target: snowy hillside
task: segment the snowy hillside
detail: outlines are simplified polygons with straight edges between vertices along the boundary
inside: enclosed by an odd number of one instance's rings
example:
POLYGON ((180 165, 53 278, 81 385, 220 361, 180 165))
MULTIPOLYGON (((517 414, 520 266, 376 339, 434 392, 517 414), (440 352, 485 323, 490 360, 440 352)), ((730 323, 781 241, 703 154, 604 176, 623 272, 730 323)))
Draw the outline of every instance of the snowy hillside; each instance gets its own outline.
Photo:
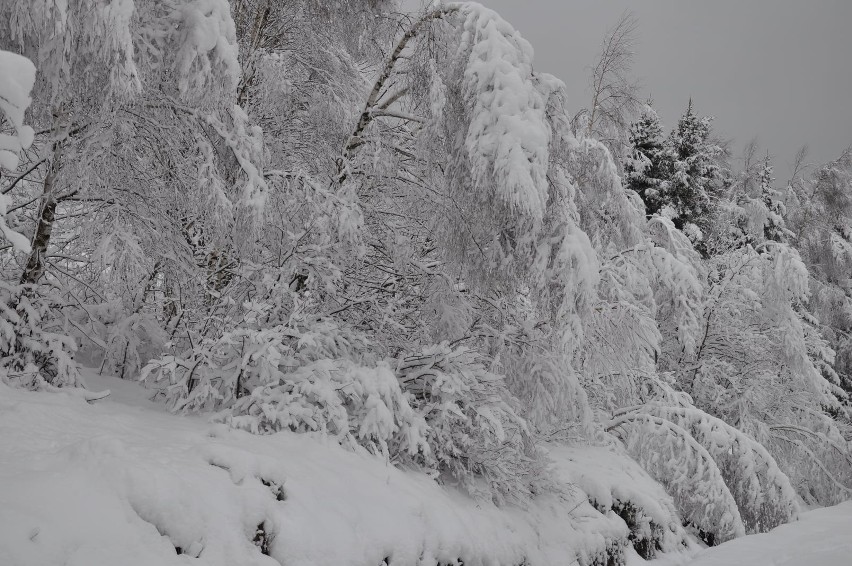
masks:
MULTIPOLYGON (((110 396, 92 405, 73 395, 20 392, 0 385, 0 546, 0 564, 11 566, 58 564, 85 566, 200 564, 213 566, 238 564, 311 566, 402 564, 450 564, 461 557, 465 564, 524 565, 593 564, 614 547, 623 546, 629 533, 627 525, 611 512, 604 516, 586 503, 589 498, 608 508, 618 501, 631 501, 645 513, 646 529, 665 529, 668 549, 679 549, 652 561, 661 566, 775 566, 803 564, 833 566, 852 564, 852 502, 803 514, 798 521, 764 534, 745 537, 690 557, 701 549, 670 520, 675 515, 666 492, 630 460, 605 448, 550 447, 558 477, 575 486, 561 498, 545 497, 525 509, 500 509, 455 490, 441 487, 420 473, 400 471, 370 455, 347 452, 327 439, 284 432, 260 438, 200 419, 172 416, 146 398, 151 392, 119 379, 90 376, 86 379, 93 388, 111 388, 110 396)), ((628 565, 645 564, 632 547, 623 548, 628 565)))
MULTIPOLYGON (((378 566, 387 557, 393 564, 446 564, 461 558, 465 564, 541 565, 597 563, 610 550, 620 556, 629 532, 624 522, 613 514, 602 515, 588 504, 586 494, 578 489, 537 500, 526 509, 498 509, 489 502, 474 501, 459 491, 443 488, 420 473, 400 471, 373 456, 349 452, 326 439, 286 432, 260 437, 195 418, 172 416, 146 398, 151 392, 119 379, 89 376, 89 387, 109 387, 112 395, 91 405, 74 395, 33 393, 0 387, 0 564, 11 566, 69 565, 90 566, 189 564, 186 557, 197 557, 201 564, 213 566, 246 565, 378 566)), ((629 460, 602 449, 554 449, 563 479, 579 476, 577 483, 608 507, 619 496, 649 510, 650 519, 678 534, 680 525, 671 525, 666 493, 629 460), (578 470, 598 469, 608 477, 594 478, 578 470), (606 488, 611 482, 619 482, 615 492, 606 488)))

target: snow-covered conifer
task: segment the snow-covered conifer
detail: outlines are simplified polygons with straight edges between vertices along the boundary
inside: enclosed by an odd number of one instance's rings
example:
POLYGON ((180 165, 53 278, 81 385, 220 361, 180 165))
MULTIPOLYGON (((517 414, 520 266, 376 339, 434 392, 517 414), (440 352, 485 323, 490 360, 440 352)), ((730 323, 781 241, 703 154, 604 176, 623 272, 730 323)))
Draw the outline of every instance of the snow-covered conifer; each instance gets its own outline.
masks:
POLYGON ((764 235, 766 239, 774 241, 785 241, 789 232, 785 226, 784 217, 786 214, 786 208, 779 192, 773 186, 774 179, 772 176, 773 170, 768 152, 758 171, 757 183, 760 188, 761 196, 761 200, 767 211, 767 218, 764 225, 764 235))
MULTIPOLYGON (((691 224, 699 227, 706 222, 716 205, 717 188, 720 172, 716 160, 722 149, 711 140, 710 118, 698 116, 694 110, 691 98, 688 108, 666 141, 673 158, 672 170, 670 182, 663 198, 663 206, 669 206, 673 210, 672 219, 680 229, 691 224)), ((696 232, 691 240, 700 241, 696 232)))
POLYGON ((649 101, 638 120, 631 125, 629 141, 631 152, 624 161, 625 187, 634 191, 642 198, 648 214, 656 214, 667 203, 665 199, 672 174, 673 160, 664 136, 659 118, 649 101))

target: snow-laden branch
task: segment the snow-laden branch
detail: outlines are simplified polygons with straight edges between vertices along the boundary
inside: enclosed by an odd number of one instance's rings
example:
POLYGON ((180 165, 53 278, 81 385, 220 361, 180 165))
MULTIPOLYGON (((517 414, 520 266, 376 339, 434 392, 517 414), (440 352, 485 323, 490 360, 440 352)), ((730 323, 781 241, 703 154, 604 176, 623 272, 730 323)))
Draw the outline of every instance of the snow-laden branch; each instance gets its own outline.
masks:
POLYGON ((694 524, 705 532, 714 534, 717 540, 723 541, 745 535, 746 531, 737 503, 728 487, 716 462, 707 449, 694 439, 690 433, 677 424, 661 417, 645 413, 632 412, 620 415, 604 425, 607 431, 613 432, 626 427, 624 435, 630 453, 646 470, 666 487, 672 495, 684 520, 694 524))
MULTIPOLYGON (((346 143, 338 167, 338 182, 343 183, 348 176, 348 168, 353 156, 354 150, 359 146, 362 135, 375 117, 383 114, 377 113, 377 107, 384 92, 385 87, 388 81, 394 73, 397 64, 408 45, 422 30, 434 21, 459 11, 461 5, 455 4, 448 4, 425 14, 415 21, 404 35, 400 38, 372 88, 356 126, 346 143)), ((378 111, 385 112, 389 106, 389 102, 381 105, 378 111)), ((390 100, 397 100, 403 94, 399 94, 390 100)), ((405 88, 402 92, 407 92, 405 88)))
POLYGON ((630 409, 626 414, 645 414, 657 416, 679 425, 709 452, 718 464, 742 514, 744 522, 749 532, 762 532, 793 519, 799 511, 795 492, 788 478, 780 469, 776 461, 764 446, 732 426, 694 407, 676 407, 653 403, 641 407, 630 409))

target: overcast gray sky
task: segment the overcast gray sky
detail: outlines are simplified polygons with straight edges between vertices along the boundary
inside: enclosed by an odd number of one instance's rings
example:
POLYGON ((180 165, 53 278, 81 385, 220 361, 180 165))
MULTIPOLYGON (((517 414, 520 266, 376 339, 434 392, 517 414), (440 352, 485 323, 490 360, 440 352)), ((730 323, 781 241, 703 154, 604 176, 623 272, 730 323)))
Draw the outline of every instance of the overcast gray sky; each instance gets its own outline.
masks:
MULTIPOLYGON (((777 177, 786 176, 794 154, 802 144, 809 144, 811 162, 825 162, 838 156, 852 141, 852 0, 519 0, 480 0, 511 22, 534 47, 536 68, 553 74, 565 81, 577 108, 588 104, 588 67, 594 62, 604 35, 626 9, 632 11, 639 19, 635 70, 643 85, 644 95, 652 94, 656 108, 667 129, 675 123, 692 95, 698 112, 715 117, 714 130, 722 137, 734 139, 737 155, 745 142, 755 137, 775 156, 777 177)), ((420 6, 420 0, 403 0, 407 6, 420 6)))

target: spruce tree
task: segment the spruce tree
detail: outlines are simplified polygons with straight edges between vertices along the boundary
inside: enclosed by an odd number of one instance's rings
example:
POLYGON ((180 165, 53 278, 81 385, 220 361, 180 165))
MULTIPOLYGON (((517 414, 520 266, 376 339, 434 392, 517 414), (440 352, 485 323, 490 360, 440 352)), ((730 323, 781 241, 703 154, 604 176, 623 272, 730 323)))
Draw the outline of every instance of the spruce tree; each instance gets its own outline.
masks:
POLYGON ((764 235, 766 239, 778 242, 782 242, 786 240, 786 236, 787 230, 784 225, 784 217, 786 210, 779 193, 773 186, 774 178, 772 177, 773 169, 768 152, 765 158, 759 169, 757 178, 761 193, 761 199, 767 210, 767 216, 764 226, 764 235))
POLYGON ((665 140, 659 118, 649 102, 640 118, 631 125, 629 137, 631 152, 624 165, 626 187, 636 192, 643 199, 648 214, 656 214, 666 204, 665 197, 672 171, 673 159, 665 140))
POLYGON ((672 175, 664 196, 665 205, 671 207, 674 214, 672 219, 676 226, 682 229, 689 223, 700 227, 707 224, 714 208, 713 194, 722 174, 715 160, 723 150, 710 139, 712 118, 695 115, 691 98, 688 107, 667 140, 667 144, 673 160, 672 175))

